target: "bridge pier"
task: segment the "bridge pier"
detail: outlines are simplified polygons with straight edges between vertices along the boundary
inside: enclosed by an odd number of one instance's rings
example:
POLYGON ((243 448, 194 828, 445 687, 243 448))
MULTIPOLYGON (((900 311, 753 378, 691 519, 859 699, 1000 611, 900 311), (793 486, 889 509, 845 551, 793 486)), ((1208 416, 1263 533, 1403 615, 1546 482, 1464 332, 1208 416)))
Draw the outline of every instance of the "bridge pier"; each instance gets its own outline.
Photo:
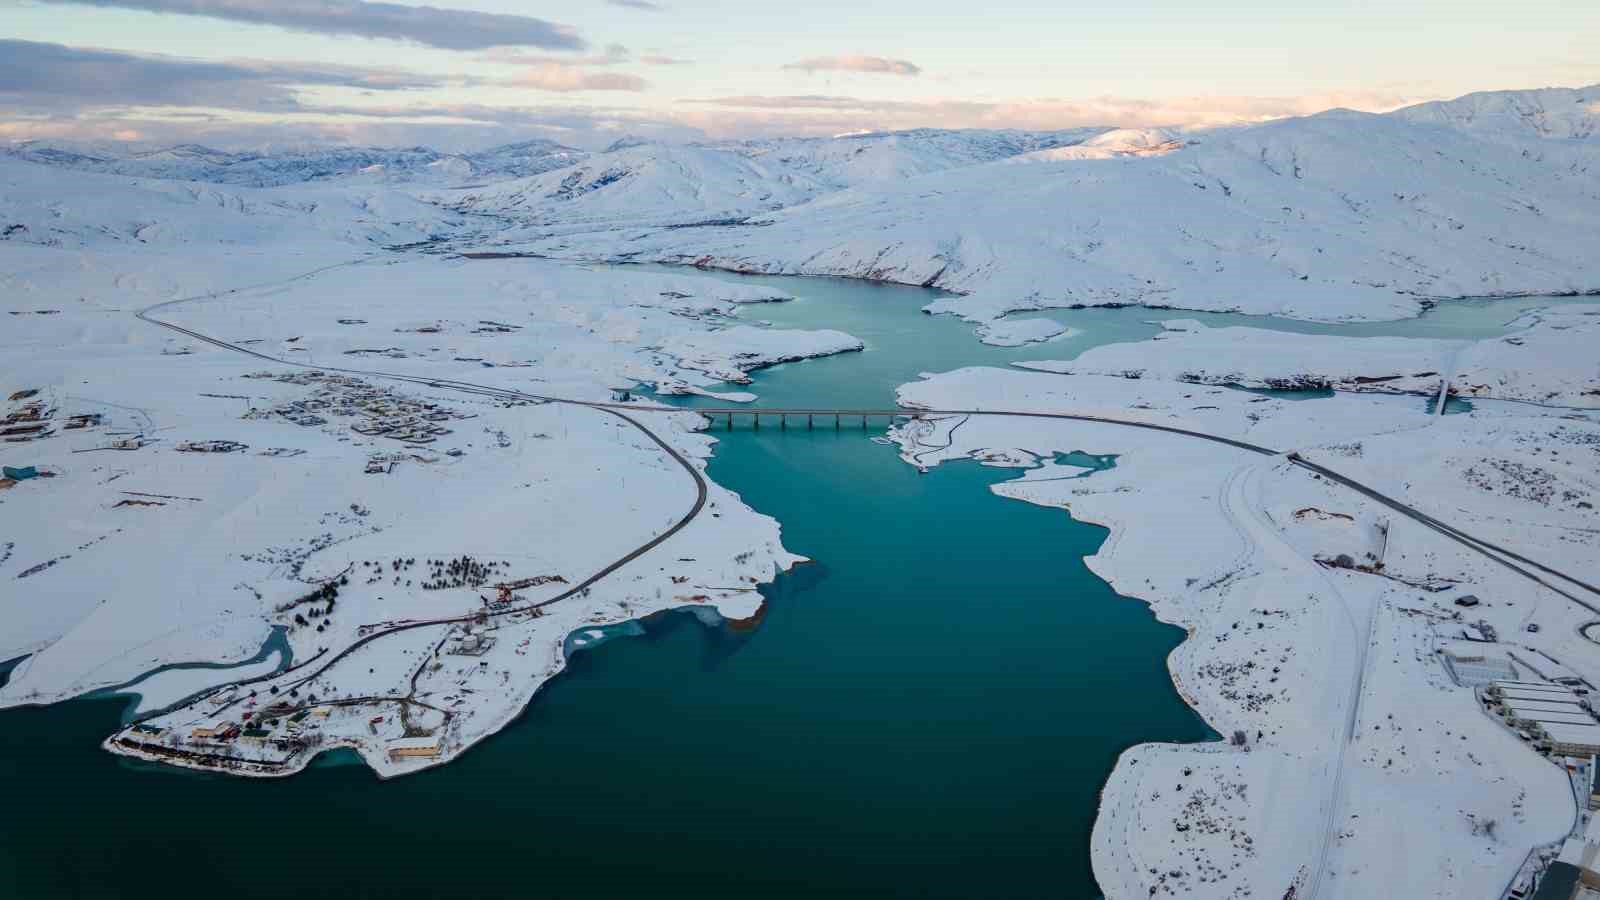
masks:
POLYGON ((753 425, 754 423, 754 430, 759 431, 759 421, 760 413, 758 412, 754 414, 753 425))
POLYGON ((808 414, 807 418, 808 420, 808 431, 813 430, 814 426, 813 418, 814 419, 813 414, 808 414))
POLYGON ((730 411, 727 415, 727 419, 726 430, 731 431, 733 430, 733 415, 730 411))
POLYGON ((836 432, 840 427, 840 415, 836 413, 835 418, 835 426, 836 432))
POLYGON ((786 413, 780 413, 780 430, 786 430, 787 428, 786 413))
POLYGON ((866 414, 862 414, 862 430, 867 430, 867 422, 868 418, 866 414))

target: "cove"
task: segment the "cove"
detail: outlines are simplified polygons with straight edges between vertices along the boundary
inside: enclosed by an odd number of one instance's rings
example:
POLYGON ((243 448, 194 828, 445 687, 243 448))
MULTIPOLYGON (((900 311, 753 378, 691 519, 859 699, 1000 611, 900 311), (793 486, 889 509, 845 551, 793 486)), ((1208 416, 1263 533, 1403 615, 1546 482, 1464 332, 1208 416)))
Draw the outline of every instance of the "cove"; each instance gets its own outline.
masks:
POLYGON ((282 672, 292 664, 293 652, 287 638, 287 627, 275 625, 256 653, 247 658, 232 663, 206 662, 188 662, 163 665, 141 674, 121 684, 100 689, 86 696, 91 699, 103 697, 120 696, 127 700, 122 724, 128 724, 136 718, 146 719, 187 704, 212 690, 214 682, 188 695, 166 704, 159 708, 138 711, 143 698, 135 688, 149 679, 169 671, 223 671, 248 667, 266 661, 270 656, 277 655, 277 660, 272 673, 282 672))

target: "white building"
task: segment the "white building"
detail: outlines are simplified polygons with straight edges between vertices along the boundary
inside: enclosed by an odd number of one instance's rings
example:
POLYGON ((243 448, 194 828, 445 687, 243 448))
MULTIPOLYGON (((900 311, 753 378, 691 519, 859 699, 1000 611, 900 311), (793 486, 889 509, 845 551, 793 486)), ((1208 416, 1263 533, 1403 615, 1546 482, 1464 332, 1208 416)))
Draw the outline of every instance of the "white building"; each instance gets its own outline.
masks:
POLYGON ((1517 670, 1508 657, 1480 652, 1464 652, 1459 648, 1446 649, 1442 655, 1446 666, 1455 682, 1464 686, 1477 687, 1516 678, 1517 670))

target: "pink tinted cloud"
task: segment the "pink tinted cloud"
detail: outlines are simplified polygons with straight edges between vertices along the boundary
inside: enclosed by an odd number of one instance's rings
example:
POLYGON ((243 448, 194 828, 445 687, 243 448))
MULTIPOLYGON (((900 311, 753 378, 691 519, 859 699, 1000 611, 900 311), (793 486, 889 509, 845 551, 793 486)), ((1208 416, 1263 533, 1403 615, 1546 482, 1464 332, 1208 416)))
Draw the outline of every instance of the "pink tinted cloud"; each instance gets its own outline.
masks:
POLYGON ((923 70, 911 61, 864 55, 839 55, 807 58, 785 65, 784 69, 804 71, 811 73, 822 71, 835 71, 903 76, 917 76, 923 70))
POLYGON ((511 85, 555 92, 604 91, 644 91, 650 86, 643 78, 628 73, 587 71, 587 67, 548 60, 534 66, 510 81, 511 85))

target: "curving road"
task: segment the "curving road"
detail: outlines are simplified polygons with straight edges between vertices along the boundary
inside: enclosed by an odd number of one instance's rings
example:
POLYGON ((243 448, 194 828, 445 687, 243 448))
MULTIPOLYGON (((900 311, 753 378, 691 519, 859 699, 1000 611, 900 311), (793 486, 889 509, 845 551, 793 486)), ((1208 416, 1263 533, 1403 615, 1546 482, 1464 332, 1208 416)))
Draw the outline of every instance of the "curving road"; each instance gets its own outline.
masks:
MULTIPOLYGON (((755 415, 826 415, 870 417, 993 416, 1090 422, 1162 432, 1223 445, 1262 456, 1284 455, 1281 451, 1238 439, 1134 419, 1055 412, 984 409, 882 408, 870 409, 723 407, 684 408, 654 404, 602 402, 541 395, 453 379, 433 378, 373 370, 317 365, 277 357, 151 316, 152 312, 179 304, 213 298, 238 291, 225 291, 168 301, 137 311, 136 318, 202 342, 278 365, 388 380, 506 399, 583 406, 616 416, 644 434, 695 480, 696 502, 674 525, 562 593, 534 604, 488 613, 494 616, 516 615, 568 599, 659 546, 686 527, 704 509, 708 486, 700 470, 667 442, 633 416, 642 414, 755 415)), ((1470 549, 1599 616, 1600 606, 1582 599, 1530 571, 1535 569, 1600 597, 1600 587, 1530 559, 1507 548, 1469 534, 1369 486, 1290 452, 1285 457, 1290 463, 1350 489, 1470 549)), ((1358 666, 1345 734, 1338 753, 1321 857, 1310 883, 1312 897, 1319 893, 1340 801, 1345 747, 1352 734, 1364 666, 1358 666)), ((405 623, 366 635, 332 656, 288 687, 295 687, 319 677, 359 648, 386 636, 412 629, 472 621, 476 615, 405 623)), ((359 260, 303 273, 285 281, 300 280, 359 260)), ((370 698, 375 700, 414 702, 415 676, 408 697, 370 698)), ((1367 646, 1358 647, 1363 657, 1367 646)))
MULTIPOLYGON (((1056 412, 986 409, 774 407, 677 407, 664 405, 593 401, 537 394, 447 378, 432 378, 378 370, 320 365, 274 356, 152 316, 153 312, 181 304, 302 280, 325 271, 361 263, 363 259, 322 267, 279 282, 170 300, 136 311, 136 318, 205 343, 279 365, 382 379, 499 398, 583 406, 615 415, 640 431, 678 463, 695 482, 697 495, 694 505, 675 525, 565 592, 536 604, 496 612, 492 615, 510 615, 568 599, 656 547, 688 525, 703 510, 708 488, 700 470, 631 414, 766 415, 832 415, 856 417, 995 416, 1091 422, 1156 431, 1217 443, 1264 456, 1282 455, 1282 451, 1230 437, 1134 419, 1056 412)), ((1471 549, 1600 616, 1600 607, 1561 589, 1509 560, 1514 560, 1600 595, 1599 587, 1460 530, 1381 492, 1291 452, 1286 456, 1291 463, 1347 487, 1471 549)), ((468 621, 472 616, 409 623, 369 635, 332 657, 299 683, 320 675, 352 651, 378 637, 412 628, 468 621)))

